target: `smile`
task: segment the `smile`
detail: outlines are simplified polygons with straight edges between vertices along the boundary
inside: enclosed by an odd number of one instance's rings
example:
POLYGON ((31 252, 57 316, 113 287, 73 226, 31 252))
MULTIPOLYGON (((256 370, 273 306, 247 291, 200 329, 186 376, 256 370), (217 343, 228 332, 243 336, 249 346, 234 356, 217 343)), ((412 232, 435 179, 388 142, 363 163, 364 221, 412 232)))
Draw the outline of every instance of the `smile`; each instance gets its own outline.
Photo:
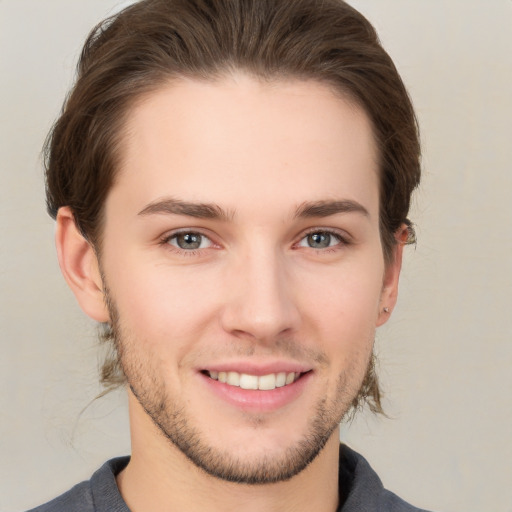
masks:
POLYGON ((272 373, 265 375, 258 376, 244 373, 240 373, 232 371, 226 372, 207 371, 206 374, 212 379, 236 387, 247 390, 262 390, 267 391, 286 386, 295 382, 302 374, 295 372, 287 372, 272 373))

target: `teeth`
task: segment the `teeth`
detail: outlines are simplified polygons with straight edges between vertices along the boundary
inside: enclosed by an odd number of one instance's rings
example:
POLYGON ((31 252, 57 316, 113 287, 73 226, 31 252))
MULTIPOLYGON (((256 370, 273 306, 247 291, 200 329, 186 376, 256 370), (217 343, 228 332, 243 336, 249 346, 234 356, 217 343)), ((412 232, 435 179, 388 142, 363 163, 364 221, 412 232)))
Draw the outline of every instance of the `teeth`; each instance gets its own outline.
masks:
POLYGON ((258 376, 230 371, 231 372, 220 372, 210 371, 209 376, 213 379, 223 383, 233 386, 248 390, 272 390, 276 388, 291 384, 300 376, 300 373, 296 373, 292 372, 288 373, 282 372, 275 374, 269 374, 261 376, 258 376))
POLYGON ((251 375, 245 374, 240 374, 239 385, 242 389, 253 390, 255 390, 259 388, 258 383, 259 385, 259 380, 258 376, 251 375))
POLYGON ((259 377, 258 382, 258 388, 261 390, 272 390, 276 388, 276 378, 275 374, 270 374, 263 376, 259 377))
POLYGON ((286 383, 286 374, 285 372, 281 372, 281 373, 276 374, 276 387, 283 387, 286 383))
POLYGON ((239 386, 240 384, 240 374, 236 372, 228 372, 227 377, 226 383, 233 386, 239 386))

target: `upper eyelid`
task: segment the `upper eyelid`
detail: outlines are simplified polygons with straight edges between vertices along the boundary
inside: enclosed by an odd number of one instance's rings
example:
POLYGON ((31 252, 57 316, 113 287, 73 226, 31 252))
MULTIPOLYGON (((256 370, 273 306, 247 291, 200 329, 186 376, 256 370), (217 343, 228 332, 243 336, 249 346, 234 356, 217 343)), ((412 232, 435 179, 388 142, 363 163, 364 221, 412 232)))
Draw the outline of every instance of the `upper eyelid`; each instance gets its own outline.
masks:
POLYGON ((310 234, 315 233, 322 233, 322 232, 331 234, 337 236, 343 240, 348 239, 349 241, 353 237, 345 230, 337 228, 327 227, 312 227, 302 232, 299 236, 299 240, 310 234))
MULTIPOLYGON (((312 233, 324 232, 335 236, 340 239, 340 241, 348 243, 354 238, 345 230, 332 227, 318 226, 314 226, 301 231, 300 233, 295 239, 294 245, 312 233)), ((186 227, 174 229, 168 232, 159 237, 161 242, 166 242, 179 235, 185 233, 194 233, 206 237, 214 245, 221 245, 216 239, 215 234, 204 228, 186 227)))
POLYGON ((207 238, 214 243, 213 236, 208 231, 201 228, 191 228, 187 227, 185 228, 180 228, 169 231, 160 236, 160 240, 169 240, 181 234, 185 234, 189 233, 196 234, 203 236, 207 238))

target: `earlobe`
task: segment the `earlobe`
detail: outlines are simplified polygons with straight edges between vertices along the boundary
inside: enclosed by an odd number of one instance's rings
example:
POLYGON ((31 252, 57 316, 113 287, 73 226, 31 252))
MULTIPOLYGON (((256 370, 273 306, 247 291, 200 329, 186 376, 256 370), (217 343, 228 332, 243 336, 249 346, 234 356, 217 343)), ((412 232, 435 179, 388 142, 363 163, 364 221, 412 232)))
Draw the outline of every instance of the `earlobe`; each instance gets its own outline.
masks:
POLYGON ((387 264, 385 270, 377 320, 376 325, 378 327, 384 324, 389 318, 396 304, 398 296, 398 287, 401 268, 402 264, 403 250, 408 238, 408 228, 404 223, 395 235, 396 243, 393 252, 392 260, 387 264))
POLYGON ((59 263, 63 276, 73 292, 83 311, 90 317, 99 322, 109 322, 108 310, 104 300, 103 285, 96 253, 90 243, 85 239, 76 226, 73 214, 69 207, 61 207, 58 212, 56 223, 56 245, 59 263))

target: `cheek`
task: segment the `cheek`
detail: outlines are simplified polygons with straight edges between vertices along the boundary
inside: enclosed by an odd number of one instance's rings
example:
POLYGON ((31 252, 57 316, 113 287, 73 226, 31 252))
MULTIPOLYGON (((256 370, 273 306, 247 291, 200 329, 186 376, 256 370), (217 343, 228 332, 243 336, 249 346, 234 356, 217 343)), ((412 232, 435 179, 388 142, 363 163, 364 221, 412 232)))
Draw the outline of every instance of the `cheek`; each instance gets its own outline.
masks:
POLYGON ((129 272, 124 272, 118 267, 111 272, 109 282, 118 311, 124 326, 138 338, 146 340, 148 344, 168 343, 172 336, 172 346, 177 347, 187 342, 186 338, 202 329, 214 315, 213 306, 219 302, 215 293, 214 280, 185 268, 179 269, 132 260, 128 266, 129 272))
MULTIPOLYGON (((124 326, 136 339, 145 340, 145 344, 166 344, 171 351, 184 350, 205 334, 218 335, 220 312, 230 298, 226 285, 228 273, 225 266, 197 266, 193 265, 171 266, 135 252, 123 251, 123 259, 111 249, 109 261, 105 261, 105 270, 111 292, 124 326)), ((303 265, 290 261, 283 292, 287 300, 293 301, 301 317, 300 333, 328 348, 340 349, 347 354, 373 341, 382 284, 383 258, 376 258, 377 250, 370 255, 362 254, 348 258, 339 265, 303 265)))
POLYGON ((326 292, 306 295, 304 291, 304 297, 307 303, 303 308, 305 314, 303 318, 307 337, 311 336, 320 346, 329 360, 334 376, 343 375, 358 384, 364 376, 373 346, 378 315, 382 276, 379 271, 379 260, 376 260, 373 266, 363 266, 356 273, 356 267, 351 266, 352 272, 335 271, 323 284, 329 284, 326 292))
POLYGON ((323 326, 338 332, 344 332, 348 330, 373 332, 378 315, 380 298, 382 287, 382 276, 380 269, 379 260, 373 265, 364 266, 358 271, 357 267, 335 269, 321 277, 316 275, 302 282, 301 293, 307 306, 303 307, 305 311, 309 311, 317 318, 324 319, 323 326))

